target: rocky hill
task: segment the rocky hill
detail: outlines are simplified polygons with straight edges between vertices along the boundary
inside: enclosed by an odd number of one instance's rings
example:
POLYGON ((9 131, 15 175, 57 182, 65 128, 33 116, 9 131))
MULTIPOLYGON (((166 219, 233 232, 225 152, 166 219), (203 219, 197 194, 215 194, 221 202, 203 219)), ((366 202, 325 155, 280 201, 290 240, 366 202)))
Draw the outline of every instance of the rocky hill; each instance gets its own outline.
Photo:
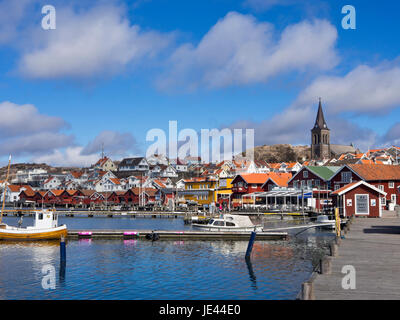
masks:
POLYGON ((255 160, 264 160, 270 163, 289 162, 293 162, 298 161, 301 163, 305 161, 310 159, 311 150, 310 146, 293 146, 289 144, 278 144, 274 145, 270 145, 258 146, 254 148, 254 156, 255 160))
MULTIPOLYGON (((52 173, 54 174, 66 172, 72 170, 76 169, 78 168, 56 167, 52 167, 44 163, 39 164, 33 163, 19 163, 17 164, 11 164, 10 169, 10 176, 9 181, 13 179, 15 176, 16 172, 20 170, 35 169, 42 169, 47 170, 47 172, 51 174, 52 173)), ((7 172, 7 166, 0 168, 0 180, 5 180, 7 172)))

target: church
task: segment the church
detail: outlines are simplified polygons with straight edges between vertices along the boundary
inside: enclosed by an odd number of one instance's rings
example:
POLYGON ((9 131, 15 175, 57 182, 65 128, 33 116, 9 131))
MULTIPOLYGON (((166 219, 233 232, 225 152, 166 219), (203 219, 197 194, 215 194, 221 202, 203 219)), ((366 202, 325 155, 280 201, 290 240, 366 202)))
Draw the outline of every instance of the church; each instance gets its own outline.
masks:
POLYGON ((321 99, 320 97, 319 102, 318 110, 314 126, 311 130, 311 160, 324 160, 338 157, 342 154, 347 153, 358 153, 361 152, 351 144, 347 145, 330 144, 330 131, 325 120, 322 107, 321 99))

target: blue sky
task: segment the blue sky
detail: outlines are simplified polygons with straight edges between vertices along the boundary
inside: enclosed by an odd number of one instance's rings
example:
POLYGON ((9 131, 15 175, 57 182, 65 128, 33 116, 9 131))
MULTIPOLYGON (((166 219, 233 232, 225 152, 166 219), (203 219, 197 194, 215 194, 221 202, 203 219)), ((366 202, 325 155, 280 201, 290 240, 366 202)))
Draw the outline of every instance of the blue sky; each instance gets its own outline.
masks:
POLYGON ((149 144, 145 140, 147 131, 154 128, 168 129, 168 120, 178 120, 178 129, 254 128, 256 145, 280 143, 310 144, 310 129, 314 123, 318 97, 322 97, 326 119, 331 131, 331 143, 353 144, 363 149, 400 143, 400 44, 397 40, 400 23, 397 18, 400 7, 397 1, 242 0, 186 1, 160 0, 116 1, 72 1, 2 0, 0 6, 0 159, 3 164, 11 152, 15 161, 45 162, 56 165, 88 165, 98 157, 103 142, 107 154, 116 159, 126 156, 144 154, 149 144), (56 10, 56 30, 41 29, 42 5, 52 4, 56 10), (348 3, 356 8, 356 30, 344 30, 341 25, 342 17, 341 9, 348 3))

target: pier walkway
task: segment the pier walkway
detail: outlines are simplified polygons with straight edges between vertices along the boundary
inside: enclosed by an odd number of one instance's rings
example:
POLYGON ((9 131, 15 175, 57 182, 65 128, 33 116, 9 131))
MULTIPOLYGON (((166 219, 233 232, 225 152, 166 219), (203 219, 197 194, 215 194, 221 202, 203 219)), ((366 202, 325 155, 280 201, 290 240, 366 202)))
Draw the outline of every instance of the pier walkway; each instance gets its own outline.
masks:
POLYGON ((351 225, 349 230, 345 235, 345 239, 342 239, 336 257, 332 257, 331 264, 330 274, 317 274, 312 283, 312 298, 319 300, 385 300, 400 299, 400 219, 395 214, 380 218, 356 218, 351 225), (342 273, 342 268, 347 265, 352 265, 355 269, 355 289, 342 289, 342 281, 348 272, 342 273))

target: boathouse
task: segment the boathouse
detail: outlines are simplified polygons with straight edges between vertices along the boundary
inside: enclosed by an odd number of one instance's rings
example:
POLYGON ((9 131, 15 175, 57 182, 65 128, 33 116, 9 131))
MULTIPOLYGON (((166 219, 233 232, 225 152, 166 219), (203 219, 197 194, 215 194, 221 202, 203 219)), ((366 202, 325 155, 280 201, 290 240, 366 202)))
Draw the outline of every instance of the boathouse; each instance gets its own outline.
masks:
POLYGON ((386 193, 378 188, 362 180, 357 182, 353 182, 331 193, 333 200, 333 205, 339 208, 340 215, 346 217, 357 216, 378 217, 382 217, 382 207, 381 203, 382 199, 386 197, 386 193))

